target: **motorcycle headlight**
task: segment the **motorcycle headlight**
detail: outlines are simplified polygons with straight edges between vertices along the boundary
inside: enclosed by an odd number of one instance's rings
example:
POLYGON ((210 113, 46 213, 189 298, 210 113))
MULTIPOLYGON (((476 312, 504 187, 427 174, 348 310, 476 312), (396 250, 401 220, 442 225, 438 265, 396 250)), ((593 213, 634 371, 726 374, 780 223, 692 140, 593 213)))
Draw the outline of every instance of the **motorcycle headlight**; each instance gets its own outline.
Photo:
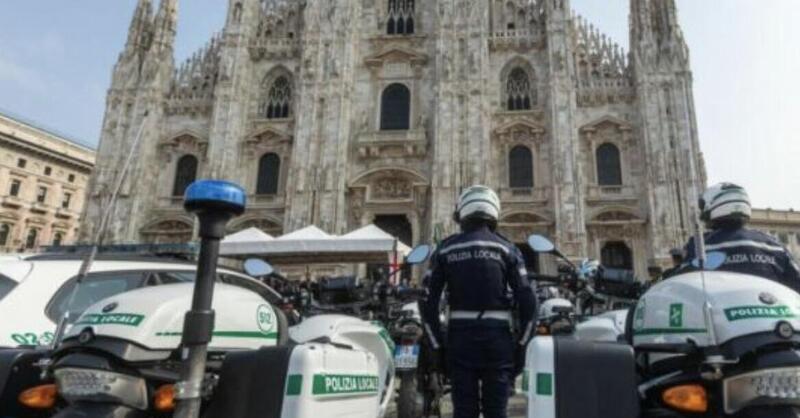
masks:
POLYGON ((784 368, 761 370, 737 376, 724 380, 724 400, 726 413, 732 414, 748 406, 755 405, 800 405, 800 367, 784 368))
POLYGON ((69 402, 82 401, 114 402, 141 410, 146 410, 148 406, 147 387, 143 378, 117 373, 91 369, 63 368, 54 372, 58 393, 69 402))

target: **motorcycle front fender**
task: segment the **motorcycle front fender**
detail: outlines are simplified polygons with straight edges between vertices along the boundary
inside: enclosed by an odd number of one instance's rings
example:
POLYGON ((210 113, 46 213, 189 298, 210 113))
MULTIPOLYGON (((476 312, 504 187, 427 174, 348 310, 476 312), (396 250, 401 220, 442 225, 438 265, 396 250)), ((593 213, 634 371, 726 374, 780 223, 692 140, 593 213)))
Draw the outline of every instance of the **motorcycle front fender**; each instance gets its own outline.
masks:
POLYGON ((120 405, 85 402, 79 402, 70 405, 65 409, 61 410, 53 418, 149 418, 146 412, 120 405))

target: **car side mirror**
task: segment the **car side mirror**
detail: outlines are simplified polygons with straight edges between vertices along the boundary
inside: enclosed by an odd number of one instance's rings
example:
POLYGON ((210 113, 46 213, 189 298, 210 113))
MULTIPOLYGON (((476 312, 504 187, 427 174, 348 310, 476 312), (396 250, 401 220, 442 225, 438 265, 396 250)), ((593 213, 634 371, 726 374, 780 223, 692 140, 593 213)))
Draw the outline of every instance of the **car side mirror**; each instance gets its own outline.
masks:
POLYGON ((268 276, 274 273, 275 269, 268 263, 260 259, 255 258, 251 258, 244 262, 244 269, 247 274, 253 277, 260 278, 268 276))

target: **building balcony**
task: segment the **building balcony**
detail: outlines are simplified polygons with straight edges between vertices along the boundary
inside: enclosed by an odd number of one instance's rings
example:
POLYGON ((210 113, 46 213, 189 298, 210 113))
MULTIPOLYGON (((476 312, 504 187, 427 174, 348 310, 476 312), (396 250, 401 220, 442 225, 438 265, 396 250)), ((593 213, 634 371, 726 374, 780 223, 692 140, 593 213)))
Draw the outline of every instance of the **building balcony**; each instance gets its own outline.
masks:
POLYGON ((5 207, 12 209, 18 209, 25 206, 25 202, 17 196, 12 196, 8 195, 0 197, 0 204, 5 207))
POLYGON ((524 29, 508 29, 506 30, 498 30, 491 33, 489 41, 489 47, 495 50, 523 48, 528 48, 534 46, 540 47, 544 45, 542 32, 524 29))
POLYGON ((300 49, 300 43, 297 38, 260 38, 250 43, 249 50, 251 57, 256 60, 293 57, 299 55, 300 49))
POLYGON ((500 191, 499 196, 502 202, 513 203, 546 203, 550 198, 550 187, 515 188, 510 188, 506 187, 499 190, 500 191))
POLYGON ((412 157, 423 157, 427 154, 428 142, 427 136, 425 130, 421 129, 415 129, 411 130, 397 130, 375 131, 366 132, 359 134, 356 140, 357 155, 361 158, 412 157))
POLYGON ((599 185, 592 185, 587 186, 586 195, 586 201, 593 201, 601 202, 605 201, 624 201, 637 200, 636 190, 635 186, 627 185, 603 186, 599 185))

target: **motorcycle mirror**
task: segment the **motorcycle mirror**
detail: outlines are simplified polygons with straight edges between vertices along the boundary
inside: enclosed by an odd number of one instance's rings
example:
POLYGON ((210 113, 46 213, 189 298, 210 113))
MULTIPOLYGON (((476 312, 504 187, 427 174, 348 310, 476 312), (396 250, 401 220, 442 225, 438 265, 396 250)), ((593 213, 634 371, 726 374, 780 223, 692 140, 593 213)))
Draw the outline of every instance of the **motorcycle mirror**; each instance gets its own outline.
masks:
POLYGON ((415 264, 419 264, 427 260, 430 254, 431 250, 430 245, 424 244, 416 247, 410 252, 406 258, 406 264, 414 265, 415 264))
MULTIPOLYGON (((711 252, 706 254, 706 257, 704 269, 707 270, 715 270, 722 266, 725 262, 727 258, 725 253, 721 252, 711 252)), ((696 268, 700 268, 700 258, 695 258, 692 262, 692 266, 696 268)))
POLYGON ((555 245, 549 240, 543 236, 534 234, 528 238, 528 243, 531 248, 536 252, 545 253, 550 253, 555 251, 555 245))
POLYGON ((274 272, 274 268, 268 263, 260 259, 255 258, 251 258, 244 262, 244 269, 247 274, 253 277, 263 277, 268 276, 274 272))

